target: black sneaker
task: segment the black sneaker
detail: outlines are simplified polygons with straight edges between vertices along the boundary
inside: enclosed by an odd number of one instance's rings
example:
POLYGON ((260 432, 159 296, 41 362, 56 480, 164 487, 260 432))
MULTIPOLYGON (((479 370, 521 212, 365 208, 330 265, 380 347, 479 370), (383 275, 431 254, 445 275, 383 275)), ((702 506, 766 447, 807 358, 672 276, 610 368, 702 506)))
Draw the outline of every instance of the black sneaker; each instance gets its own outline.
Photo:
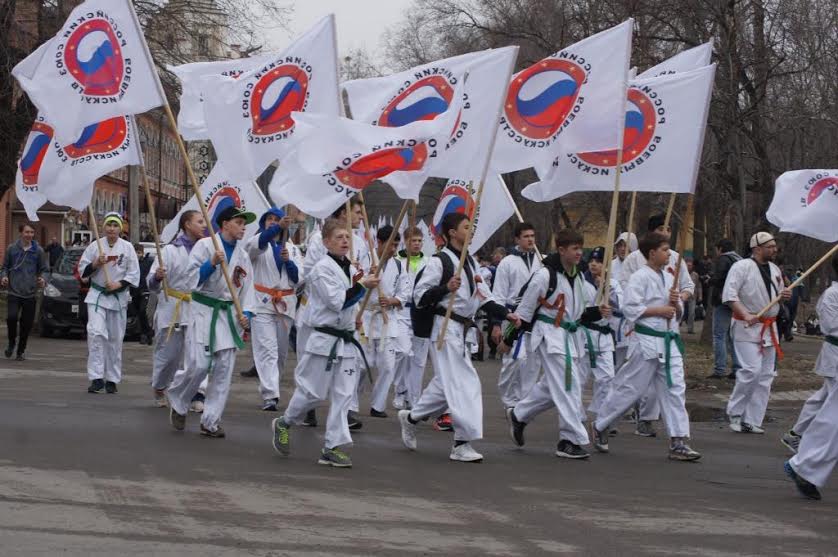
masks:
POLYGON ((16 357, 16 361, 25 361, 25 358, 23 353, 18 353, 16 357))
POLYGON ((316 409, 310 409, 307 413, 302 425, 310 427, 317 427, 318 423, 316 413, 316 409))
POLYGON ((279 400, 274 398, 275 399, 269 399, 265 400, 263 404, 261 409, 264 411, 276 412, 279 400))
POLYGON ((201 423, 200 430, 200 435, 205 437, 212 438, 225 438, 226 434, 222 427, 219 424, 215 430, 211 430, 207 428, 201 423))
POLYGON ((170 405, 169 418, 170 423, 174 429, 179 431, 183 431, 185 427, 186 419, 186 415, 182 415, 176 412, 170 405))
POLYGON ((105 383, 103 379, 94 379, 90 384, 88 388, 88 393, 94 393, 92 394, 101 393, 105 388, 105 383))
POLYGON ((609 453, 609 436, 607 431, 598 431, 595 425, 596 421, 590 421, 590 435, 593 446, 598 452, 605 453, 609 453))
POLYGON ((250 368, 250 369, 243 371, 240 372, 240 376, 249 378, 253 378, 258 377, 258 373, 255 365, 250 368))
POLYGON ((386 412, 379 411, 373 408, 372 407, 370 411, 370 415, 371 417, 380 418, 387 418, 388 416, 386 412))
POLYGON ((786 473, 795 483, 800 494, 809 499, 816 500, 820 500, 821 496, 816 486, 803 478, 797 474, 788 461, 784 462, 784 469, 786 473))
POLYGON ((9 344, 11 345, 8 345, 4 352, 6 358, 11 358, 13 354, 14 348, 14 344, 9 344))
POLYGON ((347 415, 348 424, 349 430, 359 430, 363 427, 363 423, 361 421, 358 417, 357 413, 353 411, 349 411, 347 415))
POLYGON ((558 443, 555 455, 562 458, 577 459, 584 459, 590 456, 588 452, 580 446, 564 439, 558 443))
POLYGON ((109 381, 105 383, 105 389, 107 394, 114 394, 118 392, 117 385, 113 382, 109 381))
POLYGON ((509 425, 509 430, 510 436, 516 446, 521 447, 525 445, 524 430, 527 424, 518 420, 514 413, 514 408, 509 407, 506 412, 509 425))

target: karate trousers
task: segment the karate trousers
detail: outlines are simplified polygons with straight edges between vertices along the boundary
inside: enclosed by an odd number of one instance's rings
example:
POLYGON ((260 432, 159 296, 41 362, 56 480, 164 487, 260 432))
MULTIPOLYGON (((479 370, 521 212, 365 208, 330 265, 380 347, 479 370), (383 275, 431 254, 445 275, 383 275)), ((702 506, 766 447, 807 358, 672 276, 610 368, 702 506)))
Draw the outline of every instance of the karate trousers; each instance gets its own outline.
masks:
POLYGON ((765 415, 770 395, 771 386, 776 373, 775 369, 776 351, 773 346, 766 347, 754 342, 741 342, 733 341, 734 349, 741 368, 736 375, 736 382, 727 406, 727 416, 741 416, 742 422, 752 425, 761 426, 765 415))
POLYGON ((207 429, 215 431, 219 424, 228 399, 237 350, 232 348, 215 351, 210 358, 206 355, 201 344, 193 345, 187 341, 187 348, 186 369, 184 373, 176 375, 173 383, 168 390, 168 397, 171 408, 179 414, 186 415, 192 398, 198 392, 202 382, 207 378, 206 396, 204 410, 201 417, 201 424, 207 429))
POLYGON ((409 339, 402 337, 369 340, 367 351, 367 355, 370 366, 376 368, 377 372, 372 391, 370 404, 371 408, 381 412, 385 411, 387 407, 387 398, 390 388, 394 381, 397 367, 401 366, 403 361, 409 358, 409 339))
POLYGON ((153 370, 151 384, 152 388, 158 390, 165 390, 171 385, 177 372, 184 367, 185 353, 186 325, 171 329, 171 336, 168 327, 158 329, 155 336, 155 344, 153 358, 153 370))
POLYGON ((821 388, 810 396, 805 402, 802 408, 796 423, 792 428, 794 432, 801 436, 805 433, 811 423, 821 409, 829 394, 828 382, 834 378, 825 378, 824 383, 821 388))
POLYGON ((533 363, 535 359, 530 353, 530 334, 522 334, 510 353, 504 354, 498 380, 498 390, 502 403, 505 408, 513 407, 528 394, 538 380, 539 367, 533 363), (516 359, 515 355, 516 348, 518 352, 516 359), (521 343, 520 349, 517 343, 521 343))
POLYGON ((101 307, 97 309, 95 304, 88 303, 87 339, 88 347, 88 363, 87 368, 89 380, 103 379, 107 382, 120 383, 122 375, 122 351, 127 319, 127 307, 113 310, 101 307))
POLYGON ((838 461, 838 378, 825 378, 823 387, 817 392, 824 400, 806 428, 799 446, 798 453, 790 460, 790 464, 797 474, 818 487, 824 486, 828 478, 838 461))
POLYGON ((609 392, 615 375, 613 352, 599 352, 596 357, 596 367, 592 368, 590 360, 587 355, 580 359, 579 364, 579 374, 580 390, 584 391, 590 379, 593 378, 592 399, 586 413, 584 407, 584 403, 580 404, 580 419, 587 422, 587 411, 596 416, 602 404, 609 392))
POLYGON ((401 366, 405 369, 404 382, 405 389, 407 392, 407 399, 413 408, 423 392, 423 381, 431 343, 430 339, 413 336, 411 340, 411 352, 409 357, 403 359, 401 366))
POLYGON ((251 332, 253 356, 259 379, 259 389, 262 400, 280 399, 280 382, 286 362, 289 346, 289 337, 293 321, 287 315, 272 314, 255 314, 251 320, 251 332))

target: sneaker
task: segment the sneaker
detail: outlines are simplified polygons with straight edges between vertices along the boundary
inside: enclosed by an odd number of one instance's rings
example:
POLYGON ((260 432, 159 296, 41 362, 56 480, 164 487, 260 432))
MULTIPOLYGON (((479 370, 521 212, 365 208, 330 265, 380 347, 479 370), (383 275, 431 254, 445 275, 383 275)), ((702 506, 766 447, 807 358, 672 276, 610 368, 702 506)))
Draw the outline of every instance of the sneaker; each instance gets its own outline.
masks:
POLYGON ((399 410, 406 409, 407 405, 406 394, 408 393, 397 393, 392 402, 393 409, 399 410))
POLYGON ((14 346, 15 345, 12 344, 8 345, 4 352, 6 358, 11 358, 14 350, 14 346))
POLYGON ((449 457, 450 460, 454 461, 480 463, 483 459, 483 455, 475 451, 468 442, 453 447, 449 457))
POLYGON ((207 428, 201 423, 200 430, 200 435, 205 437, 212 438, 225 438, 226 434, 221 425, 217 426, 215 430, 211 430, 207 428))
POLYGON ((114 394, 118 392, 117 386, 116 383, 109 381, 108 380, 105 384, 105 389, 107 394, 114 394))
POLYGON ((173 428, 179 431, 183 431, 185 427, 186 419, 186 415, 182 415, 178 413, 170 406, 169 417, 169 421, 173 428))
POLYGON ((741 415, 736 416, 729 416, 729 427, 732 431, 740 433, 743 432, 742 421, 741 415))
POLYGON ((386 412, 379 411, 373 408, 372 407, 370 411, 370 415, 371 417, 380 418, 387 418, 388 416, 386 412))
POLYGON ((638 421, 634 434, 639 436, 651 438, 656 437, 656 431, 651 421, 638 421))
POLYGON ((519 447, 523 447, 525 443, 524 430, 527 424, 518 420, 515 415, 513 408, 508 408, 506 414, 509 425, 509 432, 514 444, 519 447))
POLYGON ((741 433, 764 434, 765 432, 764 428, 757 426, 743 422, 741 424, 741 433))
POLYGON ((262 406, 262 410, 264 411, 277 412, 277 407, 279 400, 275 398, 265 400, 262 406))
POLYGON ((321 455, 318 461, 318 464, 341 468, 352 468, 352 463, 351 458, 347 454, 336 448, 331 449, 323 448, 321 451, 321 455))
POLYGON ((736 380, 736 371, 732 371, 726 375, 725 378, 729 380, 734 381, 736 380))
POLYGON ((194 399, 190 404, 189 410, 194 413, 201 413, 204 411, 205 403, 203 399, 194 399))
POLYGON ((562 458, 577 459, 585 459, 590 456, 588 452, 580 446, 564 439, 558 443, 555 455, 562 458))
POLYGON ((411 450, 416 450, 417 446, 416 433, 416 425, 409 421, 410 411, 408 410, 400 410, 398 413, 398 418, 401 428, 401 432, 402 440, 405 446, 406 447, 411 450))
POLYGON ((673 439, 669 451, 669 459, 683 461, 694 461, 701 458, 701 454, 689 447, 689 445, 682 439, 673 439))
POLYGON ((447 431, 454 431, 453 422, 450 413, 443 414, 435 421, 433 426, 435 430, 444 432, 447 431))
POLYGON ((601 432, 596 429, 595 421, 590 421, 590 432, 593 446, 598 452, 605 453, 609 453, 609 439, 607 431, 603 431, 601 432))
POLYGON ((105 384, 103 379, 94 379, 90 384, 88 388, 88 393, 100 393, 105 389, 105 384))
POLYGON ((302 425, 309 427, 317 427, 318 423, 316 413, 316 409, 310 409, 307 413, 302 425))
POLYGON ((619 433, 618 429, 611 427, 608 432, 609 437, 614 437, 618 436, 619 433))
POLYGON ((792 430, 789 430, 781 439, 781 443, 789 449, 793 454, 797 454, 802 437, 796 433, 792 430))
POLYGON ((803 478, 797 474, 788 461, 784 462, 784 469, 786 473, 795 483, 798 490, 801 495, 809 499, 816 500, 820 500, 821 496, 816 486, 803 478))
POLYGON ((272 422, 272 444, 275 451, 281 455, 288 456, 290 452, 290 444, 289 433, 290 427, 285 422, 284 417, 275 418, 272 422))
POLYGON ((347 415, 348 424, 349 430, 360 430, 363 426, 363 422, 358 418, 358 414, 353 411, 349 411, 347 415))
POLYGON ((243 371, 240 372, 240 376, 248 378, 251 378, 258 377, 258 373, 255 365, 250 368, 250 369, 243 371))
POLYGON ((165 390, 161 389, 154 389, 154 402, 155 406, 159 408, 163 408, 167 407, 167 400, 165 390))
POLYGON ((25 361, 25 358, 23 353, 18 353, 15 359, 17 360, 15 361, 25 361))

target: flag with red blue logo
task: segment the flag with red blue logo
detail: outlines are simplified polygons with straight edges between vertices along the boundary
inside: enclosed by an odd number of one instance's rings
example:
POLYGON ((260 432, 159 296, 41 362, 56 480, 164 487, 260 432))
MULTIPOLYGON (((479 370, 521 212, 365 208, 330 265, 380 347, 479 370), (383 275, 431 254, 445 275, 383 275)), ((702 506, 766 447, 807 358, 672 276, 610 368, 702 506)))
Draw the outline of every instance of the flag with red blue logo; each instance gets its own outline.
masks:
POLYGON ((87 0, 74 8, 58 33, 15 67, 12 72, 39 112, 54 129, 56 139, 63 145, 73 142, 86 127, 112 118, 141 113, 164 104, 158 85, 158 76, 149 56, 143 35, 129 0, 87 0))
POLYGON ((633 20, 629 19, 621 24, 575 43, 515 74, 509 84, 492 160, 492 168, 497 172, 509 172, 532 167, 546 169, 560 152, 601 150, 616 148, 621 134, 619 127, 628 76, 633 20))
POLYGON ((135 122, 132 116, 119 116, 89 125, 82 130, 74 142, 61 145, 56 138, 55 130, 44 117, 39 116, 34 123, 26 140, 16 173, 16 192, 31 220, 38 220, 36 211, 48 201, 60 206, 68 206, 78 210, 86 208, 90 203, 96 179, 124 166, 142 164, 142 157, 135 122))
POLYGON ((254 69, 235 78, 218 74, 204 75, 200 81, 200 95, 203 100, 204 121, 219 159, 224 162, 230 178, 236 181, 256 180, 267 166, 292 148, 297 129, 292 112, 322 114, 336 117, 340 114, 336 54, 336 39, 334 15, 324 18, 280 53, 276 53, 254 69))
MULTIPOLYGON (((715 64, 694 71, 663 75, 659 77, 634 80, 628 90, 625 118, 621 172, 621 191, 633 191, 685 193, 694 192, 704 141, 708 110, 715 77, 715 64)), ((618 153, 615 149, 596 152, 568 153, 557 158, 547 172, 539 174, 542 180, 526 187, 522 192, 523 196, 534 201, 548 201, 575 191, 613 191, 618 153)))
POLYGON ((710 64, 713 48, 713 41, 711 40, 706 43, 700 45, 696 47, 685 50, 637 75, 636 79, 643 79, 682 72, 690 71, 704 67, 710 64))
POLYGON ((766 215, 768 221, 777 226, 782 232, 793 232, 823 241, 833 243, 838 242, 838 177, 838 169, 806 169, 786 172, 779 176, 775 183, 774 197, 766 215))

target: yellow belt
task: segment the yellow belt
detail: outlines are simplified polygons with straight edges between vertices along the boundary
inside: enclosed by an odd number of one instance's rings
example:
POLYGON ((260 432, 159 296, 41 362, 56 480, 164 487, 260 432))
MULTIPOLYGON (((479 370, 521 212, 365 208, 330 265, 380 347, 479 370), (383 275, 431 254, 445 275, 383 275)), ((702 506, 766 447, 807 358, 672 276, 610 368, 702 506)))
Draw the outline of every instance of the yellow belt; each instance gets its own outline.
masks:
POLYGON ((175 325, 179 323, 181 304, 184 302, 192 302, 192 296, 190 292, 184 292, 173 289, 169 287, 164 288, 165 295, 176 299, 176 301, 173 318, 168 329, 166 340, 168 341, 175 325))

